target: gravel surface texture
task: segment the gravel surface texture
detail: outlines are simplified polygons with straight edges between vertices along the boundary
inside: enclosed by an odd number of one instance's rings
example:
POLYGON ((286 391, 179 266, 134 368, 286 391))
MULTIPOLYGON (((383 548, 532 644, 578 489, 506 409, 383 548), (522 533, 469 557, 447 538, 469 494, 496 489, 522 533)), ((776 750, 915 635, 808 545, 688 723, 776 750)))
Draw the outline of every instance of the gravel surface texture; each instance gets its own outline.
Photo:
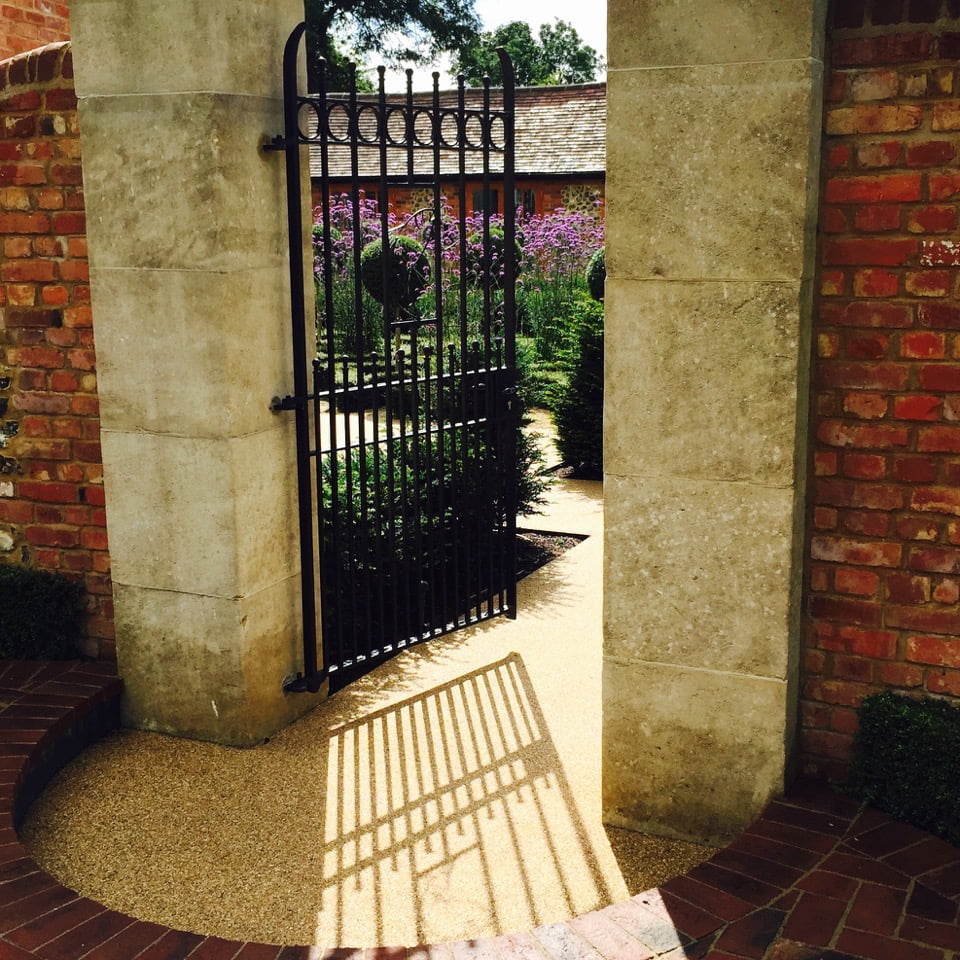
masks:
POLYGON ((491 621, 407 651, 339 693, 295 724, 253 749, 241 750, 136 731, 121 731, 85 752, 58 777, 32 808, 21 834, 39 863, 67 885, 120 911, 192 931, 273 943, 361 946, 439 942, 517 931, 570 918, 659 884, 710 856, 710 847, 604 828, 600 807, 600 667, 602 487, 597 483, 563 481, 555 487, 540 527, 588 536, 520 583, 519 619, 491 621))

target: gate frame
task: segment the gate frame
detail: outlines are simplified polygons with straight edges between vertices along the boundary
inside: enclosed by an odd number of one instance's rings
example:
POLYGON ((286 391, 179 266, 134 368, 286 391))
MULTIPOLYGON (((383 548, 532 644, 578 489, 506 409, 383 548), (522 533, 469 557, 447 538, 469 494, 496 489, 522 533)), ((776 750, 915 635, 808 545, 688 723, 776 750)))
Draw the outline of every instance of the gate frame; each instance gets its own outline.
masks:
MULTIPOLYGON (((300 575, 303 633, 303 672, 283 682, 285 692, 317 692, 330 676, 320 610, 321 583, 320 549, 314 525, 321 529, 321 459, 318 403, 325 394, 331 398, 330 419, 334 425, 333 376, 328 391, 320 389, 319 360, 308 361, 305 335, 307 328, 301 183, 301 147, 319 144, 325 171, 327 140, 306 135, 299 127, 301 108, 311 105, 322 123, 321 105, 345 101, 326 99, 322 69, 320 93, 301 95, 298 89, 298 50, 308 25, 299 23, 284 45, 283 64, 284 133, 264 146, 264 150, 285 152, 294 378, 294 393, 270 401, 273 412, 294 410, 297 453, 297 489, 301 563, 300 575), (317 638, 324 646, 324 663, 319 664, 317 638), (307 366, 313 367, 312 385, 307 366), (318 462, 314 474, 310 460, 318 462)), ((514 72, 508 53, 498 48, 504 80, 502 89, 503 155, 502 189, 504 198, 503 229, 505 250, 503 280, 504 351, 500 369, 507 374, 505 394, 515 394, 516 277, 515 146, 514 72)), ((501 614, 516 618, 516 487, 510 482, 505 484, 504 508, 506 550, 501 605, 497 611, 421 633, 370 663, 368 670, 410 645, 501 614)), ((410 70, 408 70, 406 142, 388 145, 405 148, 410 156, 408 176, 413 179, 413 150, 427 146, 414 141, 413 110, 439 110, 438 76, 435 72, 432 104, 414 103, 410 70)), ((383 121, 376 145, 363 140, 364 146, 379 146, 383 164, 388 142, 383 66, 375 108, 383 121)), ((510 414, 505 430, 510 438, 505 458, 510 464, 516 464, 517 405, 511 396, 503 401, 510 414)), ((383 165, 379 176, 382 237, 387 237, 387 185, 395 179, 387 176, 383 165)), ((457 128, 461 182, 464 176, 464 154, 469 143, 465 123, 457 128)), ((491 131, 484 131, 484 190, 490 190, 489 154, 491 131)), ((458 118, 465 117, 463 77, 459 81, 458 118)), ((490 82, 484 81, 485 109, 489 120, 490 82)), ((485 255, 489 248, 489 214, 484 219, 485 255)), ((432 144, 436 165, 432 176, 438 176, 440 145, 432 144)), ((349 94, 351 108, 357 109, 356 89, 354 84, 349 94)), ((433 136, 443 140, 438 119, 433 136)), ((325 182, 322 203, 329 203, 325 182)), ((458 211, 462 226, 467 211, 458 211)), ((486 356, 489 364, 490 343, 488 334, 486 356)), ((385 284, 389 254, 384 259, 385 284)), ((385 353, 385 366, 390 371, 389 355, 385 353)), ((332 449, 337 452, 335 428, 332 449)), ((391 416, 388 399, 385 417, 391 416)))

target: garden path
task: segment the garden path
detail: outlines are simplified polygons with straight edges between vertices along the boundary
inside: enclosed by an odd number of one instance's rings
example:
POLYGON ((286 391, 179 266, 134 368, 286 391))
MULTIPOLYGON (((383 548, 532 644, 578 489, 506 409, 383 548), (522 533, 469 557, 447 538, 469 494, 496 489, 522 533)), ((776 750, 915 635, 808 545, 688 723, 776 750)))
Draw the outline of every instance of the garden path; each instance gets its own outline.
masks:
MULTIPOLYGON (((600 807, 602 485, 566 480, 553 484, 544 514, 523 520, 526 527, 584 535, 588 538, 519 583, 519 619, 489 621, 402 653, 267 742, 247 752, 126 730, 87 750, 38 800, 23 833, 37 860, 65 883, 115 909, 174 927, 245 940, 336 945, 433 942, 499 934, 561 921, 651 887, 709 856, 713 850, 604 829, 600 807)), ((549 445, 550 424, 540 415, 534 427, 549 445)))

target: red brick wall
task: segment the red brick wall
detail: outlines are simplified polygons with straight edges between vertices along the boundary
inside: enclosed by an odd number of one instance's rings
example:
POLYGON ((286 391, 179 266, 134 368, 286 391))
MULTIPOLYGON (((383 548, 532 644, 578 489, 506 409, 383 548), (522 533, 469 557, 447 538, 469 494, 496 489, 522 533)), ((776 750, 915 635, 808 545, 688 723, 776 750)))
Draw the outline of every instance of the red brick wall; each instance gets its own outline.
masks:
POLYGON ((69 43, 49 46, 0 62, 0 391, 0 562, 16 562, 82 577, 89 593, 89 654, 113 657, 112 594, 102 479, 95 353, 89 291, 79 136, 69 43))
POLYGON ((960 698, 960 296, 960 0, 848 0, 833 4, 829 34, 820 243, 819 299, 816 313, 812 434, 813 471, 808 529, 809 609, 801 740, 806 770, 839 776, 856 726, 855 708, 866 694, 887 688, 960 698))
POLYGON ((0 4, 0 60, 34 49, 47 44, 70 39, 69 0, 3 0, 0 4))

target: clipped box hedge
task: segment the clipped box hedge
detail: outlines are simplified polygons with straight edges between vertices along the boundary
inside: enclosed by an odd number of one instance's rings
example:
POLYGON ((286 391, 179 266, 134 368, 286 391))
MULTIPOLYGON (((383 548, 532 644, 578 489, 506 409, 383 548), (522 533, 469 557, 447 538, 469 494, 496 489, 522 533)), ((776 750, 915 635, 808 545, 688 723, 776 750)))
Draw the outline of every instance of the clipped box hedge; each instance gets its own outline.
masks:
POLYGON ((0 565, 0 659, 73 659, 79 655, 78 645, 83 636, 84 590, 83 585, 58 574, 17 565, 0 565))
POLYGON ((850 788, 857 797, 898 819, 960 845, 960 709, 943 700, 902 696, 888 691, 865 698, 859 711, 860 725, 854 743, 850 788))

